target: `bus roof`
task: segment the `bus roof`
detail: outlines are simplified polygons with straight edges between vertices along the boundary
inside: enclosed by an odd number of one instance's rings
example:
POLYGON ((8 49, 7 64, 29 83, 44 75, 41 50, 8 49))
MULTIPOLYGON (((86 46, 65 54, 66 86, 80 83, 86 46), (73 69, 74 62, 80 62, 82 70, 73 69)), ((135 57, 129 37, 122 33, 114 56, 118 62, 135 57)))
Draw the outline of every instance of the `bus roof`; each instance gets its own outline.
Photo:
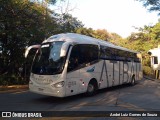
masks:
POLYGON ((60 34, 54 35, 50 37, 46 40, 43 41, 43 43, 57 41, 63 41, 76 43, 79 44, 77 43, 82 44, 92 44, 105 46, 114 48, 122 50, 131 52, 136 53, 138 53, 132 50, 130 50, 126 48, 118 46, 106 41, 99 39, 98 39, 84 35, 79 34, 75 33, 62 33, 60 34))

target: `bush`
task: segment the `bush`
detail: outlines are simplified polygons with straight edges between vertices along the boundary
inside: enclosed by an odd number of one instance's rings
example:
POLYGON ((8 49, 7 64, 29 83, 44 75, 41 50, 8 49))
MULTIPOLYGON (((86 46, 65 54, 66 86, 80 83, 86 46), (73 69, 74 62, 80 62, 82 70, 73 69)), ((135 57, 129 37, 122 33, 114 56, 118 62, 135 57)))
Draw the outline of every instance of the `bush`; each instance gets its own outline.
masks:
POLYGON ((21 85, 28 84, 28 77, 25 79, 22 77, 17 76, 13 75, 0 75, 0 85, 6 86, 11 85, 21 85))
POLYGON ((153 71, 151 67, 147 66, 143 66, 143 74, 149 76, 150 77, 154 77, 153 71))

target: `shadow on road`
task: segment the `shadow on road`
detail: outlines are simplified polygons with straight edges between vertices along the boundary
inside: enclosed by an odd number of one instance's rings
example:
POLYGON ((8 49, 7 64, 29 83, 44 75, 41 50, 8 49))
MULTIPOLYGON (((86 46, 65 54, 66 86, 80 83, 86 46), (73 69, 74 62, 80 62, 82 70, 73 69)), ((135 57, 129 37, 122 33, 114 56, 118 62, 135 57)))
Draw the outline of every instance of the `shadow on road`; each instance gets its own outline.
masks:
MULTIPOLYGON (((66 103, 64 104, 79 100, 86 99, 89 97, 84 93, 82 94, 80 94, 67 97, 61 98, 50 96, 44 96, 34 99, 34 102, 45 103, 49 104, 50 103, 52 104, 53 103, 57 104, 66 103)), ((125 85, 114 86, 109 88, 105 88, 97 91, 97 94, 93 96, 90 96, 90 98, 94 98, 93 97, 95 98, 97 96, 102 95, 107 92, 114 92, 118 91, 117 92, 121 90, 127 89, 129 87, 133 87, 129 84, 123 84, 125 85)), ((136 84, 138 84, 137 82, 136 84)))

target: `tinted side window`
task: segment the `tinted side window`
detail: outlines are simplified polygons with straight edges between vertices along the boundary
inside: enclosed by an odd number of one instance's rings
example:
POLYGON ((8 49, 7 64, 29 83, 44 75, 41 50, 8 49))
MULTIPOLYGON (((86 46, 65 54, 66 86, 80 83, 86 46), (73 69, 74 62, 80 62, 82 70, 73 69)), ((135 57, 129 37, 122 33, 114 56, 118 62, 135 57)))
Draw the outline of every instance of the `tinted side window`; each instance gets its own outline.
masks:
POLYGON ((94 61, 98 60, 98 50, 99 52, 98 47, 97 45, 88 45, 84 44, 86 45, 83 44, 82 45, 78 45, 80 46, 79 61, 80 64, 85 64, 90 63, 94 61))
POLYGON ((72 70, 81 68, 82 67, 86 67, 84 66, 88 63, 91 63, 97 60, 98 60, 98 56, 99 50, 97 45, 81 44, 73 46, 69 60, 68 71, 72 71, 72 70))
POLYGON ((100 46, 100 57, 101 59, 105 59, 109 57, 107 56, 111 56, 111 49, 108 47, 104 46, 100 46))

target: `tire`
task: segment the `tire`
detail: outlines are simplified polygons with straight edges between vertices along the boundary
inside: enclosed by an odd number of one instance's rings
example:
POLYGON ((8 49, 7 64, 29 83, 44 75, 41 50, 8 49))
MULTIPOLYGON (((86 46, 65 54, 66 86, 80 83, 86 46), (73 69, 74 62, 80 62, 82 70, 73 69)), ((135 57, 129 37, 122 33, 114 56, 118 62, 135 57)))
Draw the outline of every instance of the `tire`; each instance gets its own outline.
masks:
POLYGON ((136 85, 135 84, 135 76, 133 76, 131 81, 130 84, 132 86, 136 85))
POLYGON ((88 96, 92 96, 96 94, 97 88, 96 84, 93 82, 89 82, 87 89, 86 95, 88 96))

